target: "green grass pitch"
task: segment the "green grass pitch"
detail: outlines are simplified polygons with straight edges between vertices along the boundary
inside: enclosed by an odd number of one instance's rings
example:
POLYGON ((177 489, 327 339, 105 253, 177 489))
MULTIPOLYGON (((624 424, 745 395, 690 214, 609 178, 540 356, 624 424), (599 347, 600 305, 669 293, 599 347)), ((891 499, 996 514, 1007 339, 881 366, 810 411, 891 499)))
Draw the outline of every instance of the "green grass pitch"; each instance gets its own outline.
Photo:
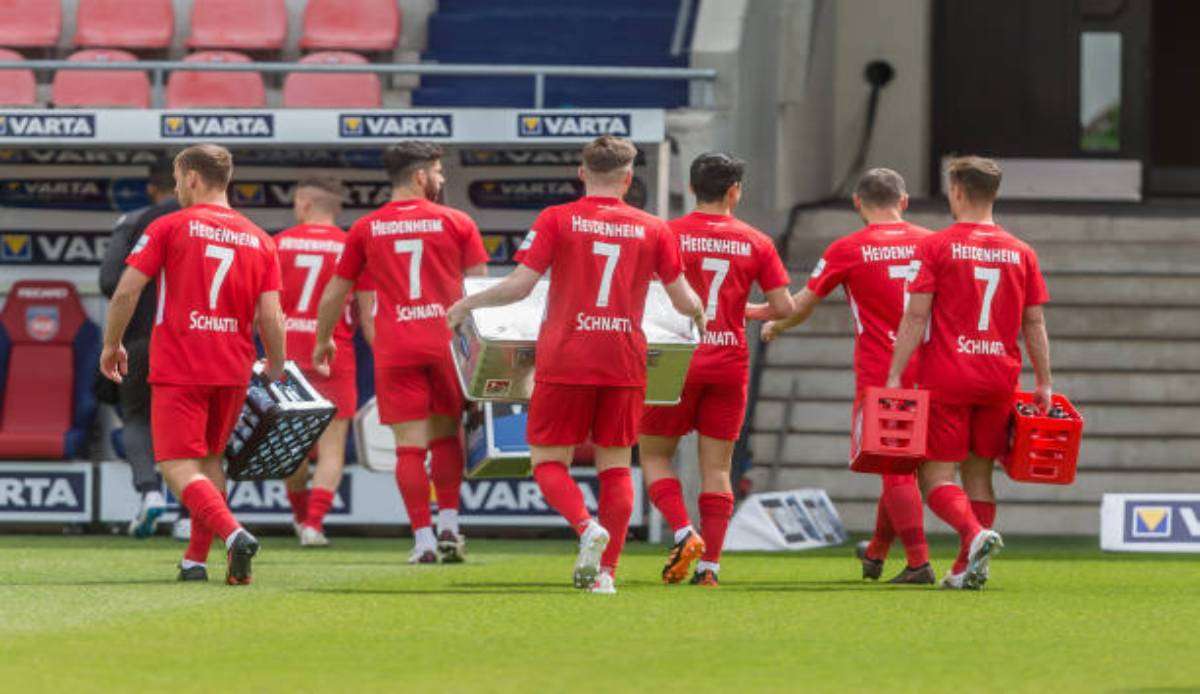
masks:
MULTIPOLYGON (((1200 688, 1200 569, 1193 557, 1102 555, 1093 541, 1009 538, 985 592, 966 593, 864 584, 849 547, 788 555, 730 555, 723 560, 723 585, 715 590, 658 584, 662 550, 631 542, 621 567, 617 596, 592 596, 569 588, 574 543, 566 541, 479 541, 471 543, 471 564, 412 568, 404 564, 408 541, 336 538, 328 550, 301 550, 287 537, 266 538, 249 588, 172 582, 181 546, 165 538, 0 536, 0 690, 15 692, 163 691, 170 692, 548 691, 888 691, 957 692, 1192 691, 1200 688)), ((942 538, 934 546, 937 569, 947 568, 953 546, 942 538)), ((223 578, 224 561, 214 549, 211 574, 223 578)), ((884 577, 899 569, 897 552, 884 577)))

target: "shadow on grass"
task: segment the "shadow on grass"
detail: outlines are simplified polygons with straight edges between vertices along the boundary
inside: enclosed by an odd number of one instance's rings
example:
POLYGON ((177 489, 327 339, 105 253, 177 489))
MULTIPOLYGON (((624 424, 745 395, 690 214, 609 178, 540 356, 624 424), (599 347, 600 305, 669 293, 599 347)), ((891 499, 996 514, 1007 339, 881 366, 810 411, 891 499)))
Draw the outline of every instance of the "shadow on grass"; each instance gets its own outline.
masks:
POLYGON ((0 582, 0 589, 14 587, 78 587, 101 586, 163 585, 176 584, 177 580, 173 578, 158 578, 154 579, 95 580, 89 581, 65 581, 13 582, 0 582))

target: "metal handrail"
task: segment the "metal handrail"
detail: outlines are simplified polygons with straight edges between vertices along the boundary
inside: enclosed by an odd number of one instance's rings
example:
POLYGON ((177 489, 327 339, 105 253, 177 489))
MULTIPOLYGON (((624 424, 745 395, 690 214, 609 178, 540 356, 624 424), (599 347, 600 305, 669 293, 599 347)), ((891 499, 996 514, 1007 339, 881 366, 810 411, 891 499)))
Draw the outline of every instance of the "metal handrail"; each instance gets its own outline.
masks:
POLYGON ((170 71, 202 71, 280 73, 299 72, 322 73, 353 73, 480 76, 526 76, 535 79, 534 108, 544 108, 546 77, 670 80, 694 80, 712 83, 718 78, 717 70, 705 68, 544 65, 512 65, 419 63, 365 64, 279 62, 192 62, 156 60, 117 62, 50 60, 0 61, 0 70, 117 70, 151 72, 156 98, 161 91, 164 73, 170 71))

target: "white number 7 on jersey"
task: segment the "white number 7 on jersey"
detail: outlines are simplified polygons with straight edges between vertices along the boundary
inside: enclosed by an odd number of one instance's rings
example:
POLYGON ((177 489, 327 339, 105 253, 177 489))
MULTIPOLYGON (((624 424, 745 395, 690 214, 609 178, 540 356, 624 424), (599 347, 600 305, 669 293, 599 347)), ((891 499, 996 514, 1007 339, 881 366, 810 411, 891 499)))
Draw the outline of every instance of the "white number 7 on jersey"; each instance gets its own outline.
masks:
POLYGON ((1000 268, 994 268, 974 267, 974 278, 979 281, 985 281, 986 285, 977 326, 980 331, 989 331, 991 307, 997 290, 1000 277, 1000 268))
POLYGON ((220 289, 227 276, 235 257, 235 252, 232 248, 208 244, 205 249, 205 257, 218 259, 220 262, 210 286, 209 303, 210 310, 216 310, 220 289))
POLYGON ((421 263, 423 252, 423 239, 405 239, 395 241, 394 250, 397 254, 406 253, 411 253, 409 272, 409 300, 415 300, 421 298, 421 263))
POLYGON ((709 287, 705 312, 707 320, 715 320, 718 308, 719 291, 729 272, 730 263, 728 259, 706 257, 702 259, 701 270, 715 272, 714 277, 709 287))
POLYGON ((613 276, 621 251, 621 245, 596 241, 593 244, 593 254, 605 257, 605 263, 595 306, 600 307, 608 307, 613 276))

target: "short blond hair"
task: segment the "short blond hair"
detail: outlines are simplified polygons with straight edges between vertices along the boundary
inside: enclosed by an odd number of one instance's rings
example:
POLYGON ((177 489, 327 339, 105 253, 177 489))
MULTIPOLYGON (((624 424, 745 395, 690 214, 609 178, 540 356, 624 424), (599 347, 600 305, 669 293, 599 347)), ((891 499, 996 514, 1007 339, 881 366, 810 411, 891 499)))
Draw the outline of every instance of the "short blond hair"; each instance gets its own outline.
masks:
POLYGON ((233 158, 229 150, 219 145, 211 144, 200 144, 186 147, 175 158, 174 163, 183 174, 194 170, 209 188, 226 188, 232 179, 233 171, 233 158))
POLYGON ((979 203, 989 203, 995 200, 998 194, 1002 178, 1002 170, 995 160, 977 156, 963 156, 952 159, 947 166, 948 180, 961 188, 968 200, 979 203))
POLYGON ((631 167, 637 156, 637 148, 630 140, 609 135, 603 135, 584 146, 582 150, 582 160, 584 168, 590 172, 603 176, 631 167))

